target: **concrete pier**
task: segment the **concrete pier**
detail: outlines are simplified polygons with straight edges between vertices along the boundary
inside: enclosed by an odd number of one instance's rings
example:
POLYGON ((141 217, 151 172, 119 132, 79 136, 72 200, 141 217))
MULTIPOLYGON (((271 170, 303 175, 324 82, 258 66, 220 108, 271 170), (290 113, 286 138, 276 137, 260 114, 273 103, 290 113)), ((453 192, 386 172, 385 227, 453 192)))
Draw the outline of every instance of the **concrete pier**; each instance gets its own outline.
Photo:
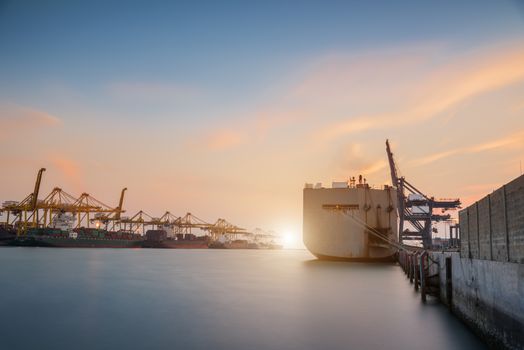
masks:
POLYGON ((473 329, 492 347, 504 349, 524 349, 524 176, 523 175, 459 212, 461 241, 460 250, 455 252, 429 252, 427 260, 420 260, 425 256, 423 252, 400 252, 399 261, 417 291, 421 287, 421 297, 424 301, 428 290, 444 303, 448 305, 453 312, 473 329), (427 263, 427 269, 419 269, 421 261, 427 263))
POLYGON ((438 272, 439 276, 440 291, 439 296, 441 301, 449 306, 454 313, 472 328, 487 342, 496 348, 515 349, 524 349, 524 265, 510 262, 501 262, 466 258, 462 258, 458 252, 453 253, 445 252, 430 252, 431 257, 439 263, 434 265, 433 273, 438 272), (449 280, 452 284, 449 289, 449 280))

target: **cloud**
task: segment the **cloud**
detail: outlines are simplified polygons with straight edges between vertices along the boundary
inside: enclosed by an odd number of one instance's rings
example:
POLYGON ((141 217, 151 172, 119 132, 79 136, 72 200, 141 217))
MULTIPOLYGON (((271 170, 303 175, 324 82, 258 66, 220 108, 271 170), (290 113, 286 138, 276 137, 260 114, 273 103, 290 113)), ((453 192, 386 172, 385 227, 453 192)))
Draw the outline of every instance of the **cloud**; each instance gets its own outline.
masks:
MULTIPOLYGON (((199 141, 199 145, 208 150, 215 151, 230 150, 254 142, 264 141, 270 134, 276 130, 292 126, 296 123, 306 118, 310 115, 307 111, 300 109, 271 109, 267 108, 231 120, 227 122, 223 122, 218 126, 211 126, 204 132, 203 143, 199 141)), ((195 148, 196 143, 191 141, 187 143, 190 148, 195 148)), ((192 139, 197 136, 191 136, 192 139)))
POLYGON ((44 127, 51 127, 59 125, 61 122, 59 118, 48 113, 27 107, 8 105, 10 106, 2 105, 0 107, 0 122, 2 126, 0 130, 0 140, 15 137, 23 132, 34 131, 39 130, 44 127))
MULTIPOLYGON (((314 133, 315 137, 323 141, 327 141, 345 135, 375 129, 381 129, 398 127, 429 120, 450 109, 468 99, 524 80, 524 46, 520 44, 509 48, 484 50, 460 57, 445 65, 423 71, 418 78, 402 85, 400 99, 404 101, 402 106, 398 107, 390 112, 382 112, 349 116, 344 120, 329 124, 314 133)), ((378 90, 374 96, 386 105, 391 102, 385 102, 378 90)), ((392 94, 398 97, 398 93, 392 85, 392 94)), ((410 70, 401 72, 407 75, 413 74, 410 70)), ((318 97, 322 98, 322 90, 318 90, 318 97)), ((385 61, 384 66, 389 67, 389 63, 385 61)), ((351 95, 351 90, 347 90, 346 94, 351 95)), ((334 69, 330 66, 328 72, 334 69)), ((373 65, 380 64, 374 61, 373 65)), ((404 58, 409 61, 409 57, 404 58)))
POLYGON ((53 154, 48 157, 51 164, 55 167, 64 175, 66 179, 71 185, 75 191, 80 193, 85 191, 85 187, 84 180, 80 166, 77 162, 61 154, 53 154))
POLYGON ((324 141, 334 139, 347 134, 351 134, 359 132, 364 131, 378 127, 382 122, 372 117, 363 117, 356 119, 333 124, 321 129, 315 133, 316 137, 320 140, 324 141))
POLYGON ((198 95, 197 89, 179 84, 151 82, 118 82, 109 85, 106 89, 111 96, 121 99, 137 101, 154 102, 165 100, 169 101, 192 98, 198 95))
POLYGON ((243 144, 246 142, 246 135, 238 131, 229 129, 222 129, 209 133, 204 139, 204 144, 206 149, 214 151, 220 151, 230 149, 243 144))
POLYGON ((442 159, 457 155, 482 153, 483 152, 500 149, 523 148, 524 150, 524 130, 517 132, 498 139, 493 140, 471 146, 452 149, 446 151, 434 153, 417 159, 412 162, 412 166, 417 166, 426 165, 442 159))
POLYGON ((336 169, 338 168, 338 172, 335 176, 339 178, 344 178, 348 176, 355 176, 361 174, 369 179, 370 176, 379 172, 387 167, 388 163, 384 157, 377 158, 377 154, 372 154, 363 144, 350 142, 339 146, 339 151, 335 152, 335 156, 332 160, 332 167, 336 169))
POLYGON ((378 160, 368 165, 359 172, 368 176, 384 169, 388 166, 388 163, 384 160, 378 160))
MULTIPOLYGON (((313 147, 353 134, 361 134, 373 130, 387 130, 414 125, 445 114, 448 119, 456 118, 452 110, 462 102, 480 95, 524 80, 524 47, 523 43, 481 49, 459 56, 449 53, 450 48, 438 43, 433 45, 391 48, 350 55, 331 54, 308 66, 307 71, 297 83, 287 82, 290 87, 271 102, 246 114, 221 119, 220 125, 209 126, 205 144, 211 149, 231 149, 255 142, 265 141, 269 137, 280 137, 274 134, 280 130, 290 130, 287 139, 308 135, 318 142, 313 147)), ((436 158, 447 157, 451 154, 435 154, 436 158)))

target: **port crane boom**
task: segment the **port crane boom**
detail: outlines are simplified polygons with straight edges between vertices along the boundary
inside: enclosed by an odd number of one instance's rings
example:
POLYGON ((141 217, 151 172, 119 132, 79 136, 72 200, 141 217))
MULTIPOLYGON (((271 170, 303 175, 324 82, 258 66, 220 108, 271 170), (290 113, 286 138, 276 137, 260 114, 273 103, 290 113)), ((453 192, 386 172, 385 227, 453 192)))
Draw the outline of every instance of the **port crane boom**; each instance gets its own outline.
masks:
POLYGON ((16 226, 18 235, 19 235, 26 231, 28 227, 35 227, 38 225, 39 217, 38 206, 39 204, 38 199, 43 173, 47 169, 41 168, 38 172, 33 192, 30 194, 20 202, 12 201, 4 202, 1 211, 7 213, 6 223, 5 224, 7 227, 16 226))
POLYGON ((392 185, 397 188, 397 199, 398 203, 397 207, 399 220, 399 242, 403 244, 406 241, 418 242, 425 248, 431 248, 432 244, 433 222, 449 221, 451 217, 449 214, 437 214, 433 213, 433 209, 441 209, 443 213, 460 208, 461 203, 459 199, 455 199, 437 200, 433 197, 427 196, 408 181, 403 176, 399 177, 391 148, 388 140, 386 140, 386 151, 388 158, 390 169, 392 185), (405 227, 409 225, 415 230, 413 231, 405 227))

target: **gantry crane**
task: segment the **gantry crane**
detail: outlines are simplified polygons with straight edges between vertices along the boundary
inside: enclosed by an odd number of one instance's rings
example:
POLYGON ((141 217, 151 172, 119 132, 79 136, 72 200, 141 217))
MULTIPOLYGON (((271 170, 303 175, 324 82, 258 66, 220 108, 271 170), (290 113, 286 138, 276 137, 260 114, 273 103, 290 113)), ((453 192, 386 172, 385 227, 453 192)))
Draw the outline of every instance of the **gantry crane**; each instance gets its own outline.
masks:
POLYGON ((2 212, 6 212, 7 216, 5 224, 8 227, 15 227, 16 225, 18 235, 26 231, 28 227, 37 227, 39 219, 38 207, 39 203, 38 199, 43 173, 46 169, 42 167, 38 172, 33 192, 26 197, 25 199, 18 203, 14 202, 5 202, 1 210, 2 212))
POLYGON ((152 221, 153 217, 141 210, 130 218, 126 217, 122 217, 120 220, 120 223, 123 224, 123 230, 125 231, 144 234, 146 226, 150 225, 151 220, 152 221))
POLYGON ((450 214, 443 214, 450 210, 454 210, 460 207, 461 203, 459 199, 437 200, 433 197, 427 196, 405 179, 405 177, 399 177, 389 142, 389 140, 386 140, 386 150, 390 168, 392 184, 397 190, 397 199, 398 203, 397 207, 399 220, 399 242, 410 241, 422 244, 423 247, 427 249, 432 247, 433 222, 437 222, 450 220, 450 214), (433 213, 433 209, 441 209, 443 215, 433 213))
POLYGON ((53 226, 67 215, 67 222, 77 228, 85 227, 89 228, 91 223, 96 222, 97 229, 101 223, 105 225, 105 229, 114 230, 117 225, 121 230, 123 225, 125 231, 145 233, 147 227, 155 227, 159 229, 172 229, 174 234, 192 234, 193 228, 208 233, 215 239, 225 235, 228 239, 235 238, 239 235, 253 235, 244 229, 233 224, 224 219, 218 219, 213 225, 188 212, 184 217, 178 217, 167 211, 160 217, 153 217, 142 210, 130 218, 120 216, 124 213, 123 206, 124 196, 127 188, 122 189, 118 206, 114 208, 107 205, 88 194, 84 192, 77 198, 58 187, 54 188, 43 200, 38 200, 43 173, 47 169, 41 168, 38 173, 33 192, 20 202, 6 201, 0 211, 7 213, 7 218, 4 224, 8 228, 16 228, 19 235, 25 233, 28 228, 42 228, 53 226), (108 224, 113 224, 109 229, 108 224))
POLYGON ((188 212, 185 216, 176 219, 173 224, 174 224, 175 232, 177 234, 191 234, 193 229, 207 230, 213 226, 213 225, 203 220, 188 212))
POLYGON ((229 239, 237 239, 239 235, 249 235, 250 233, 246 231, 246 229, 237 226, 231 223, 224 219, 220 218, 215 222, 216 223, 205 229, 210 232, 212 239, 216 239, 221 236, 225 236, 229 239))
POLYGON ((65 213, 76 213, 76 206, 75 204, 77 200, 75 197, 64 191, 60 187, 56 187, 38 204, 38 209, 42 210, 42 214, 40 216, 39 225, 46 227, 49 225, 51 225, 58 215, 61 215, 65 213))
POLYGON ((88 228, 91 221, 90 215, 93 213, 108 222, 113 220, 118 221, 123 210, 122 209, 124 193, 126 189, 122 190, 119 205, 116 209, 105 204, 86 193, 82 193, 80 197, 77 198, 66 192, 57 186, 42 200, 38 200, 43 172, 47 169, 41 168, 38 173, 33 192, 20 202, 5 202, 1 210, 7 214, 7 218, 5 224, 8 227, 16 227, 18 234, 22 234, 26 232, 28 228, 45 227, 51 226, 56 218, 60 215, 68 213, 72 214, 72 219, 76 219, 76 227, 78 228, 85 224, 88 228))
POLYGON ((121 214, 125 212, 123 209, 123 205, 125 193, 127 190, 127 188, 123 188, 121 192, 118 207, 113 208, 89 196, 86 198, 85 203, 90 204, 92 203, 98 205, 101 209, 93 211, 96 213, 94 218, 89 218, 89 212, 84 212, 84 216, 87 216, 87 223, 89 228, 89 222, 94 222, 98 225, 102 224, 106 227, 104 228, 110 230, 115 230, 116 226, 120 224, 121 214))

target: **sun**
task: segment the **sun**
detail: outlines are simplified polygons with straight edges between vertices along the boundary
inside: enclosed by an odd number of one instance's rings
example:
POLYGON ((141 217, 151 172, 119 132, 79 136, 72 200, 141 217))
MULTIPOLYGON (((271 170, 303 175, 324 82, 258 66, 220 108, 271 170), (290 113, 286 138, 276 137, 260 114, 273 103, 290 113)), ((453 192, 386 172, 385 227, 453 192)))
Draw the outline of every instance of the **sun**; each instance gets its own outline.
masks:
POLYGON ((291 231, 287 231, 283 233, 282 238, 282 243, 285 249, 286 248, 294 248, 298 245, 299 239, 298 235, 295 232, 291 231))

